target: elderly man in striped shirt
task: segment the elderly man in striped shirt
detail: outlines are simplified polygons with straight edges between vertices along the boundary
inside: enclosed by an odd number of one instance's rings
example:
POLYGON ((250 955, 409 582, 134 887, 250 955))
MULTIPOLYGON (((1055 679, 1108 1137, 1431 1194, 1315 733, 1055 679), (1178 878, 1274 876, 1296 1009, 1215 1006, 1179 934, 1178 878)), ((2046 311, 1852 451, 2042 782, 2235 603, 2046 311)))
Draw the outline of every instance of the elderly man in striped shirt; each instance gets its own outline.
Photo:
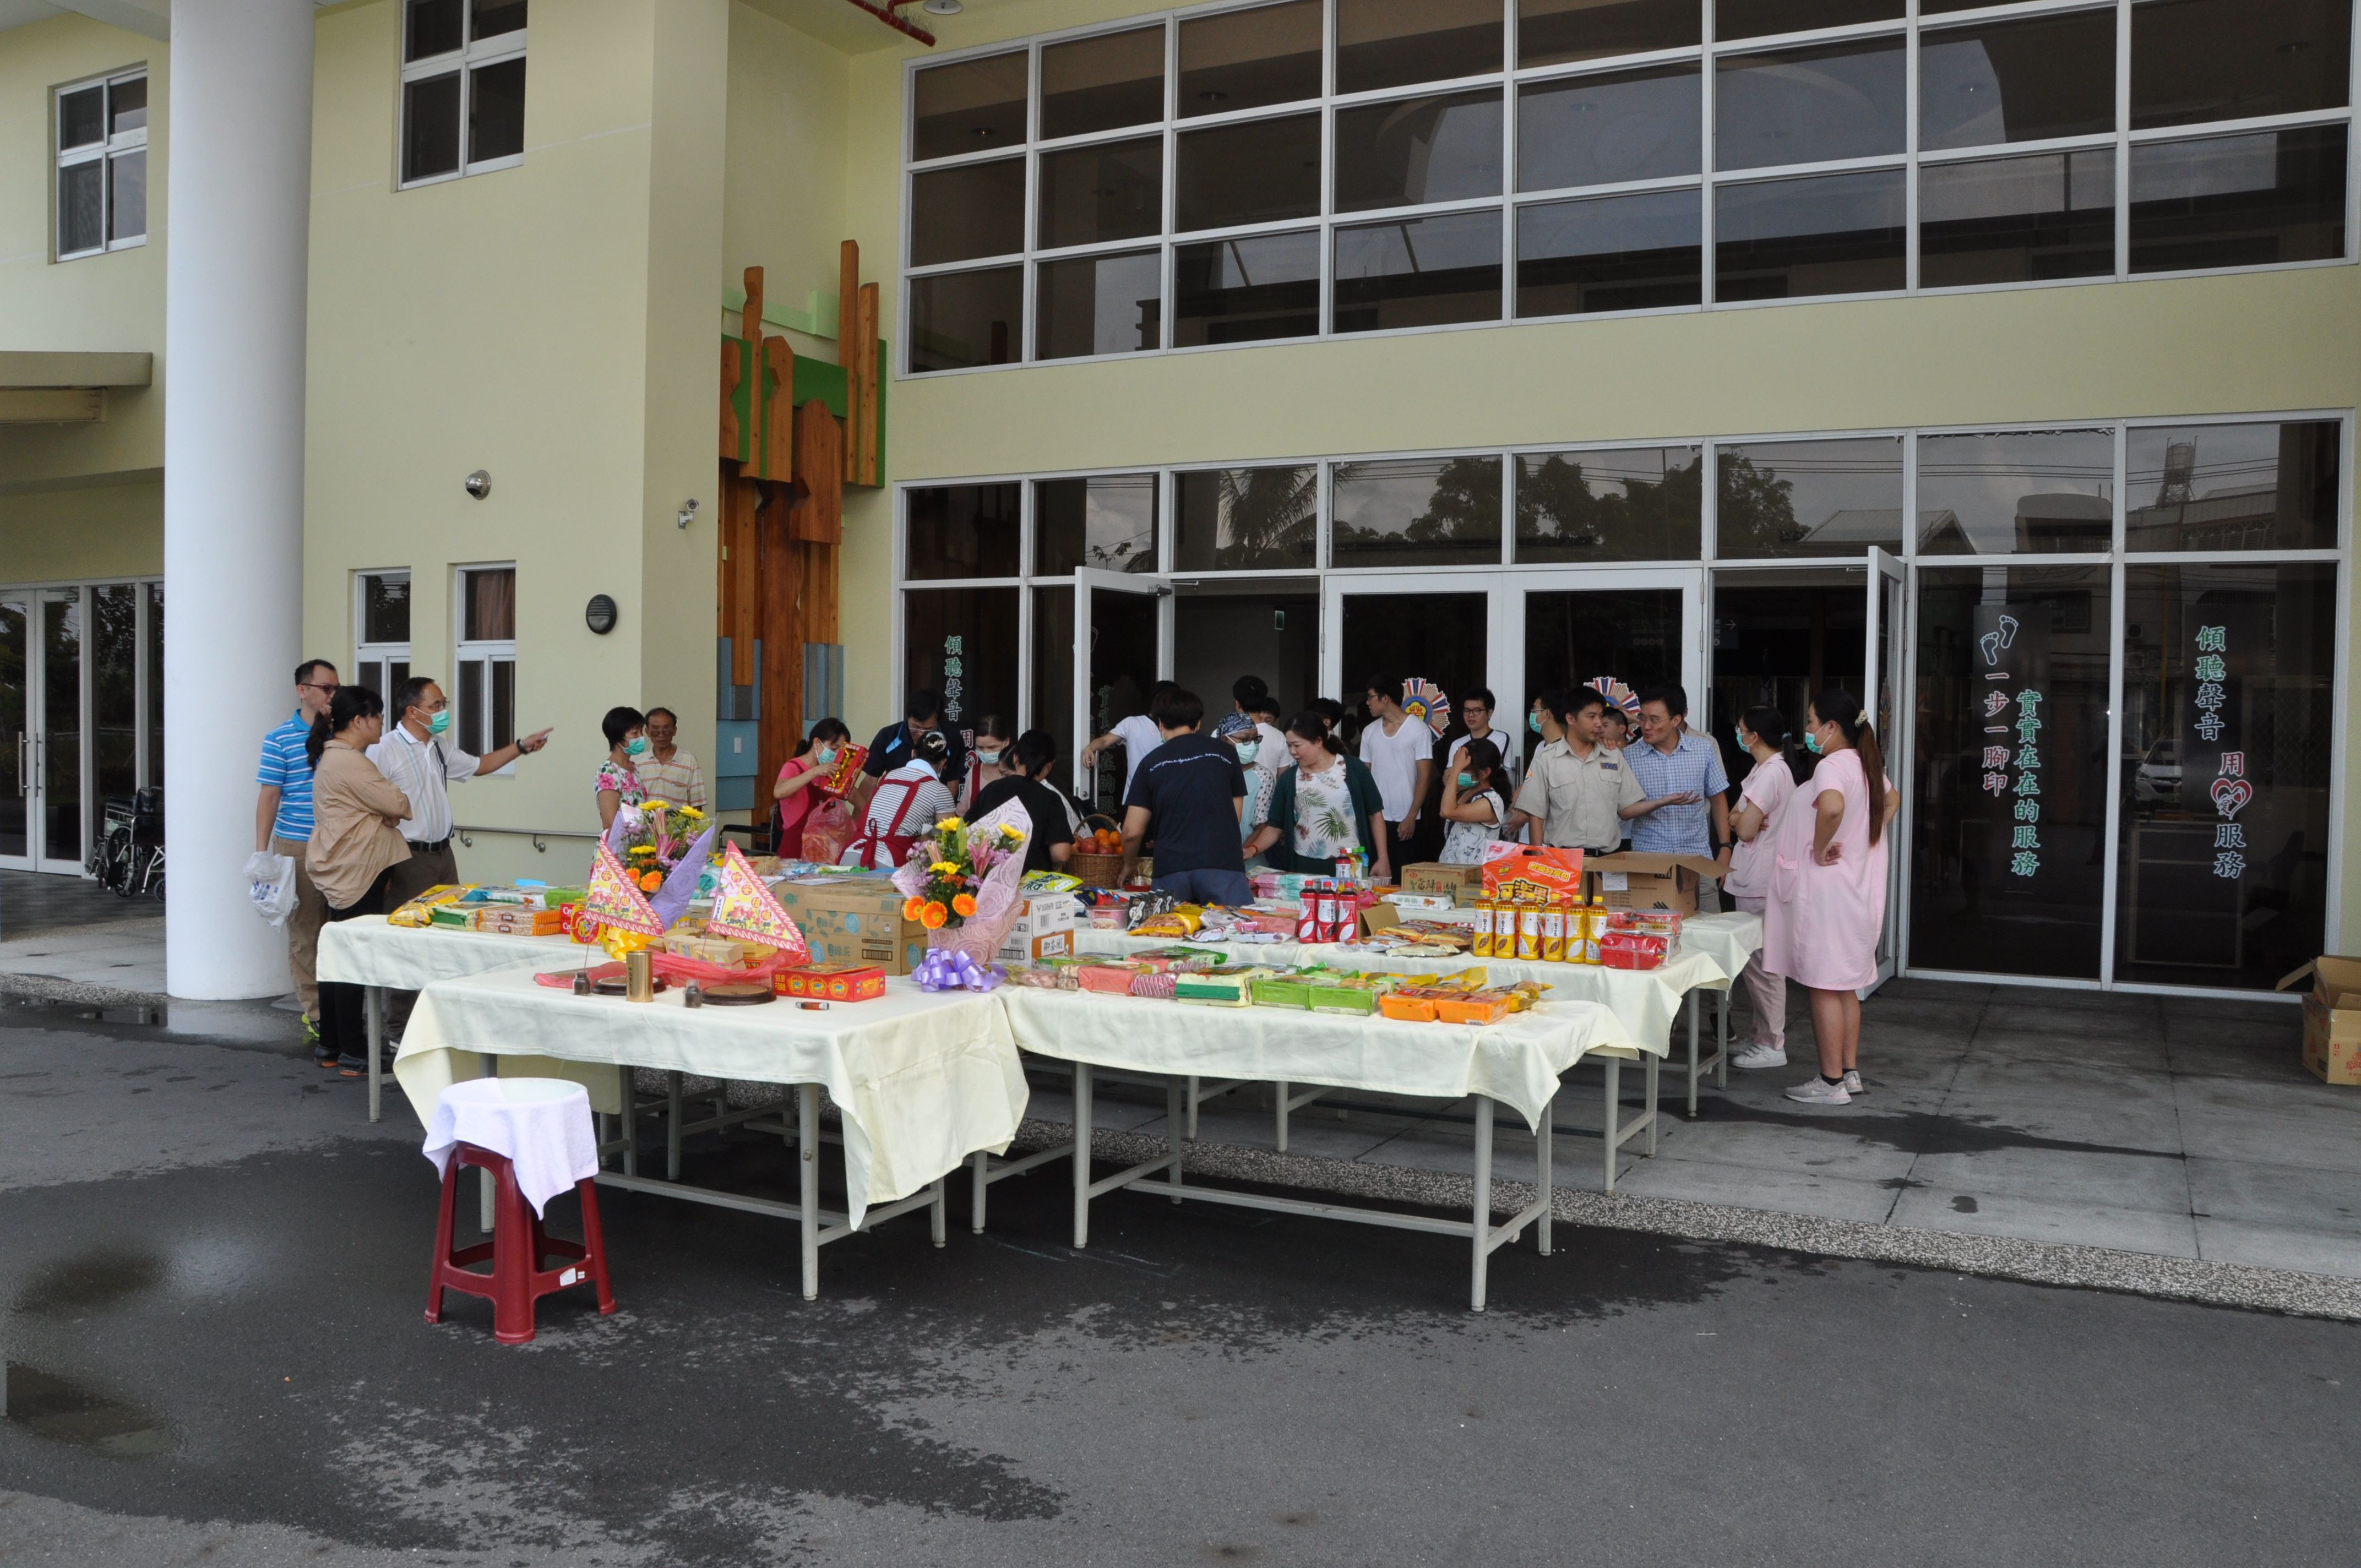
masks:
POLYGON ((258 776, 259 790, 256 816, 256 850, 291 858, 295 868, 296 901, 285 922, 291 969, 304 1017, 306 1037, 316 1042, 319 1011, 315 966, 318 934, 327 908, 306 868, 306 857, 313 826, 312 797, 313 773, 305 746, 314 719, 324 714, 339 685, 338 671, 324 660, 313 659, 298 666, 294 675, 296 709, 291 718, 264 737, 258 776))

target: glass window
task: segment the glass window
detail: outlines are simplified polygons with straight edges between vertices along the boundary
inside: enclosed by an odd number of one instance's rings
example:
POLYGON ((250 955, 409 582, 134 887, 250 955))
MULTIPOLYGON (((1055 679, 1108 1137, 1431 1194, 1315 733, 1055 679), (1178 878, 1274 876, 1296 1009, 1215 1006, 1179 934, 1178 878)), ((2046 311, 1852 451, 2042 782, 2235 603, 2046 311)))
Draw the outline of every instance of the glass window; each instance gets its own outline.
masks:
POLYGON ((510 567, 472 569, 461 573, 465 591, 462 610, 462 640, 466 641, 512 641, 515 637, 515 568, 510 567))
POLYGON ((1120 572, 1154 573, 1158 565, 1157 514, 1157 477, 1153 473, 1038 481, 1035 485, 1035 575, 1063 576, 1081 566, 1120 572))
MULTIPOLYGON (((2107 795, 2112 786, 2107 718, 2111 636, 2109 569, 2094 568, 1922 567, 1919 571, 1915 751, 1905 788, 1915 797, 1910 962, 1929 969, 2093 979, 2099 974, 2107 795)), ((1903 764, 1890 761, 1889 770, 1900 782, 1903 764)))
POLYGON ((464 42, 465 7, 461 0, 410 0, 406 28, 404 61, 424 60, 460 49, 464 42))
POLYGON ((1702 299, 1701 195, 1696 188, 1524 206, 1519 209, 1515 314, 1524 317, 1694 305, 1702 299))
POLYGON ((2333 723, 2337 573, 2331 564, 2230 565, 2134 565, 2125 570, 2124 733, 2116 978, 2174 984, 2266 988, 2323 950, 2332 759, 2340 746, 2333 723))
POLYGON ((1903 153, 1906 124, 1905 49, 1901 38, 1882 38, 1767 54, 1725 54, 1717 60, 1716 168, 1727 170, 1903 153))
POLYGON ((1046 248, 1154 236, 1162 230, 1162 137, 1149 137, 1041 154, 1039 159, 1038 245, 1046 248))
POLYGON ((137 607, 141 590, 135 584, 99 586, 93 589, 93 630, 90 690, 93 727, 93 792, 98 799, 131 795, 137 786, 137 607))
POLYGON ((1015 253, 1024 247, 1025 163, 1021 158, 984 161, 917 173, 911 177, 910 216, 910 264, 917 267, 1015 253))
POLYGON ((2115 71, 2114 13, 2111 10, 2026 18, 1927 32, 1920 44, 1920 146, 1924 148, 1951 148, 2103 133, 2114 129, 2115 71))
POLYGON ((118 154, 108 159, 108 237, 111 243, 140 237, 145 235, 145 150, 118 154))
POLYGON ((61 151, 97 144, 106 139, 105 88, 102 83, 59 94, 60 134, 58 146, 61 151))
POLYGON ((120 136, 129 131, 145 127, 148 123, 148 82, 144 75, 111 82, 108 88, 108 135, 120 136))
POLYGON ((486 38, 524 28, 527 25, 528 0, 471 0, 473 37, 486 38))
POLYGON ((2136 552, 2332 548, 2336 547, 2341 427, 2334 421, 2137 427, 2126 436, 2126 549, 2136 552))
POLYGON ((913 488, 905 492, 906 543, 905 577, 911 580, 1015 576, 1020 572, 1020 486, 1013 482, 913 488))
POLYGON ((1294 0, 1280 4, 1181 20, 1179 29, 1179 113, 1182 117, 1242 110, 1317 97, 1322 93, 1324 22, 1323 0, 1294 0))
POLYGON ((1717 217, 1716 297, 1722 302, 1900 290, 1905 283, 1905 173, 1896 169, 1718 187, 1715 193, 1717 217))
POLYGON ((1904 0, 1715 0, 1716 38, 1725 40, 1897 19, 1905 15, 1904 0))
POLYGON ((1518 189, 1532 191, 1694 175, 1701 169, 1700 78, 1697 66, 1687 65, 1650 71, 1588 75, 1524 86, 1519 93, 1518 189))
POLYGON ((514 566, 461 568, 456 575, 459 633, 454 653, 456 685, 447 694, 456 714, 456 729, 461 750, 478 754, 511 744, 515 740, 516 575, 514 566))
POLYGON ((918 70, 913 76, 913 159, 924 160, 1021 145, 1027 138, 1027 60, 1023 49, 1013 52, 918 70))
POLYGON ((408 183, 513 166, 524 150, 526 71, 524 26, 528 6, 520 0, 404 0, 404 51, 400 75, 401 93, 401 181, 408 183))
MULTIPOLYGON (((1614 590, 1530 591, 1524 594, 1525 681, 1532 692, 1576 687, 1607 674, 1636 691, 1682 680, 1684 594, 1677 588, 1621 588, 1614 590)), ((1704 724, 1707 717, 1699 712, 1695 722, 1704 724)))
POLYGON ((407 573, 398 574, 368 574, 362 576, 362 642, 406 644, 411 641, 410 579, 407 573))
POLYGON ((1165 29, 1159 25, 1045 46, 1041 51, 1041 137, 1050 139, 1159 121, 1164 117, 1165 29))
POLYGON ((1720 445, 1717 451, 1719 554, 1725 557, 1861 555, 1872 545, 1898 554, 1902 549, 1902 453, 1899 436, 1720 445))
POLYGON ((2114 152, 2111 147, 2085 150, 1924 166, 1920 171, 1920 282, 1927 289, 2113 274, 2114 268, 2114 152))
POLYGON ((1313 466, 1186 470, 1176 475, 1176 571, 1214 571, 1312 567, 1316 564, 1317 470, 1313 466))
POLYGON ((1037 358, 1048 359, 1154 350, 1161 345, 1161 254, 1151 251, 1093 256, 1039 263, 1036 299, 1037 358))
POLYGON ((469 161, 479 162, 520 156, 524 147, 525 60, 519 57, 471 71, 469 98, 469 161))
POLYGON ((402 181, 412 181, 455 173, 460 167, 459 110, 460 75, 454 72, 403 82, 402 181))
POLYGON ((970 272, 926 276, 910 280, 909 373, 1007 363, 1016 357, 1023 303, 1022 269, 1012 266, 970 272))
POLYGON ((1504 14, 1502 0, 1336 0, 1336 92, 1345 93, 1499 71, 1504 64, 1504 14))
POLYGON ((905 590, 905 690, 929 688, 942 693, 945 727, 957 730, 984 713, 1015 714, 1018 693, 1019 588, 1010 587, 905 590))
POLYGON ((1699 446, 1577 450, 1516 456, 1517 563, 1697 560, 1700 554, 1702 452, 1699 446))
POLYGON ((1335 464, 1333 472, 1333 564, 1338 567, 1477 565, 1498 564, 1501 554, 1501 460, 1494 455, 1440 458, 1382 459, 1335 464))
POLYGON ((1295 233, 1257 236, 1174 247, 1174 343, 1177 347, 1317 334, 1319 328, 1321 236, 1314 230, 1295 233))
POLYGON ((2136 145, 2130 150, 2129 267, 2133 273, 2263 265, 2340 258, 2345 252, 2347 127, 2342 124, 2189 141, 2136 145))
POLYGON ((148 675, 146 723, 148 734, 147 784, 160 785, 165 783, 163 646, 164 626, 163 589, 160 584, 149 584, 146 589, 148 615, 146 651, 148 675))
POLYGON ((1501 96, 1498 88, 1478 92, 1362 105, 1336 110, 1334 147, 1335 211, 1355 212, 1498 195, 1502 188, 1501 96))
POLYGON ((1919 436, 1917 446, 1917 550, 1923 554, 1994 554, 2110 551, 2114 537, 2114 461, 2112 434, 2102 430, 1919 436))
POLYGON ((2135 129, 2263 116, 2343 106, 2348 103, 2352 12, 2351 0, 2162 0, 2132 7, 2131 126, 2135 129))
POLYGON ((1498 211, 1488 210, 1335 229, 1334 331, 1344 333, 1499 319, 1501 312, 1501 221, 1498 211))
POLYGON ((1321 126, 1317 114, 1306 114, 1188 131, 1176 138, 1176 227, 1181 231, 1224 227, 1313 215, 1320 210, 1321 126))
POLYGON ((93 159, 66 166, 59 170, 59 229, 58 254, 61 257, 98 249, 104 241, 104 172, 102 159, 93 159))
POLYGON ((1530 68, 1699 45, 1702 8, 1697 0, 1518 0, 1518 64, 1530 68))
POLYGON ((1046 729, 1061 740, 1057 773, 1071 772, 1071 749, 1065 743, 1073 725, 1073 661, 1076 641, 1073 626, 1074 589, 1067 585, 1033 587, 1033 685, 1028 726, 1046 729))

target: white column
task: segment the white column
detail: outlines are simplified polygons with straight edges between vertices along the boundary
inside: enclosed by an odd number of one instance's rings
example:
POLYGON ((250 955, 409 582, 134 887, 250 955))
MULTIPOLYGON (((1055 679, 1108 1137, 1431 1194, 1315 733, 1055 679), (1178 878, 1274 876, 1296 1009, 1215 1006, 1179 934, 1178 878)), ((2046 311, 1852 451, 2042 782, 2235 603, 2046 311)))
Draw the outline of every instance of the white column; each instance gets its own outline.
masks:
POLYGON ((300 656, 303 497, 306 283, 313 40, 313 0, 180 0, 172 6, 169 122, 165 486, 165 708, 169 854, 168 989, 176 998, 226 999, 278 995, 290 988, 284 937, 250 911, 239 872, 251 850, 260 737, 292 710, 292 670, 300 656))

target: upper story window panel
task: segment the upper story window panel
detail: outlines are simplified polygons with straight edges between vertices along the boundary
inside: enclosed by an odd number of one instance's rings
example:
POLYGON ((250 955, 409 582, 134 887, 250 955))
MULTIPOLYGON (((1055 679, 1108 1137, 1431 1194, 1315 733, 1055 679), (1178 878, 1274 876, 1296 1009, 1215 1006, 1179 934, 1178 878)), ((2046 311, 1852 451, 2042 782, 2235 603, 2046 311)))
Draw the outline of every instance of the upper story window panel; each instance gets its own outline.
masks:
POLYGON ((1502 105, 1499 88, 1340 108, 1335 116, 1334 207, 1337 212, 1364 211, 1496 196, 1501 192, 1502 105))
POLYGON ((1519 100, 1519 190, 1536 191, 1692 175, 1700 171, 1702 140, 1699 77, 1694 63, 1650 71, 1589 74, 1552 80, 1521 88, 1519 100))
POLYGON ((405 0, 399 181, 406 187, 514 166, 522 161, 524 147, 527 0, 405 0))
POLYGON ((1701 40, 1702 8, 1697 0, 1518 0, 1518 65, 1527 69, 1698 46, 1701 40))
POLYGON ((1414 83, 1499 72, 1504 63, 1504 14, 1501 0, 1337 0, 1336 92, 1352 93, 1414 83))
POLYGON ((2342 107, 2349 104, 2352 0, 2158 0, 2133 6, 2130 126, 2136 129, 2259 117, 2342 107))
POLYGON ((1801 164, 1903 153, 1906 126, 1905 45, 1899 36, 1763 54, 1723 55, 1718 61, 1716 143, 1718 169, 1731 170, 1801 164))
MULTIPOLYGON (((1905 14, 1904 0, 1715 0, 1717 39, 1730 40, 1901 19, 1905 14)), ((2007 0, 1984 0, 1988 3, 2004 4, 2007 0)))
POLYGON ((56 259, 66 260, 143 244, 147 234, 146 201, 148 79, 145 71, 131 71, 63 89, 55 93, 56 259))
POLYGON ((920 70, 913 77, 913 159, 926 160, 1021 146, 1027 138, 1028 60, 1023 49, 920 70))
POLYGON ((1920 49, 1920 146, 1931 150, 2108 133, 2115 128, 2115 16, 2112 10, 2037 16, 1927 32, 1920 49))
POLYGON ((1158 26, 1048 46, 1041 50, 1041 138, 1052 139, 1158 122, 1164 117, 1165 28, 1158 26))
POLYGON ((1227 113, 1316 98, 1322 93, 1324 17, 1323 0, 1292 0, 1280 4, 1183 20, 1179 27, 1178 114, 1182 117, 1227 113))

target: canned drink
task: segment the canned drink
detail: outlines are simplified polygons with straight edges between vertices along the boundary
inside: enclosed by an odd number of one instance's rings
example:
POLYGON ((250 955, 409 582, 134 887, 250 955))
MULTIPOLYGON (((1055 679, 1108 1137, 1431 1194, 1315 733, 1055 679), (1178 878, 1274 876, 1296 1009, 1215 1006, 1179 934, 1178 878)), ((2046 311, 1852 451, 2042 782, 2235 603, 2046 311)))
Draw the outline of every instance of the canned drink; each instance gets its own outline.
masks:
POLYGON ((1553 904, 1542 912, 1540 955, 1543 961, 1562 962, 1565 960, 1567 945, 1566 929, 1566 912, 1559 905, 1553 904))

